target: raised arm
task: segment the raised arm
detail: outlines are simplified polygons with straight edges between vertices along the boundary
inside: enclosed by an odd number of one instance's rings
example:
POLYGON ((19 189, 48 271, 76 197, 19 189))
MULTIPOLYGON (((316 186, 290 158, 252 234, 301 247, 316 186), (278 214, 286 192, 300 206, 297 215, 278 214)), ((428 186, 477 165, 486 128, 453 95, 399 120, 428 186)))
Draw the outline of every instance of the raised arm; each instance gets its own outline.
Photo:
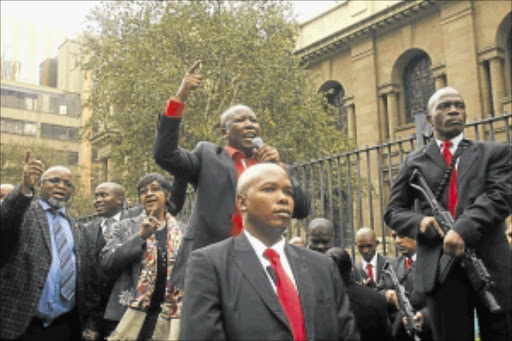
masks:
POLYGON ((154 157, 157 164, 170 173, 193 183, 200 169, 200 161, 195 154, 187 150, 178 147, 179 129, 186 100, 199 85, 201 77, 197 72, 200 66, 201 62, 197 61, 191 69, 187 72, 175 97, 168 100, 167 106, 165 112, 159 117, 153 150, 154 157))

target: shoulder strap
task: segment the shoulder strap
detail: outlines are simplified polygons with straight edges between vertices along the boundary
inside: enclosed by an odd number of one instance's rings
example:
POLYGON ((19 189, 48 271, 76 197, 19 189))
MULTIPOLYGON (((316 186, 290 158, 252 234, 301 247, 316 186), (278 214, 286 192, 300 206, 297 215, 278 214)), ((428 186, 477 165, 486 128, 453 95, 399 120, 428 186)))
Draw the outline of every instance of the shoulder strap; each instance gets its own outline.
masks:
POLYGON ((449 181, 452 172, 457 160, 469 145, 467 141, 466 140, 462 140, 459 144, 459 145, 452 159, 450 164, 446 169, 443 175, 443 177, 439 185, 439 186, 434 194, 436 200, 440 201, 440 197, 445 187, 449 181))

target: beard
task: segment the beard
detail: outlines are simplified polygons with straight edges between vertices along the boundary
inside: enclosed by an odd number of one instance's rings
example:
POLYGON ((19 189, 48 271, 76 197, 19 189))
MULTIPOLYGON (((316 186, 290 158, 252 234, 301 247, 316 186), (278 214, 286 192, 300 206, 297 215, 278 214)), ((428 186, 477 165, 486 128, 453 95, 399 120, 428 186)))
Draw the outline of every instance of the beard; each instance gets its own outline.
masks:
POLYGON ((47 202, 52 208, 59 209, 64 207, 65 205, 65 200, 61 200, 51 197, 49 198, 48 198, 47 202))

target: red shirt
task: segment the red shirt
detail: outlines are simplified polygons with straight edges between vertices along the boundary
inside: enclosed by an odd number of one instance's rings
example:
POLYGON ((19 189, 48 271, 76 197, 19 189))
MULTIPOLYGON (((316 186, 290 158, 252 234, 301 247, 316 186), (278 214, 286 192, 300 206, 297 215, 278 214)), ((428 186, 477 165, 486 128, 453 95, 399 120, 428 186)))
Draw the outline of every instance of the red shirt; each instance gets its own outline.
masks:
MULTIPOLYGON (((235 148, 226 145, 225 149, 228 154, 232 159, 235 165, 237 177, 237 181, 246 168, 258 163, 257 159, 251 158, 247 158, 245 153, 235 148)), ((177 119, 181 118, 183 110, 185 105, 176 99, 172 98, 168 100, 166 109, 164 115, 165 116, 173 119, 177 119)), ((230 235, 235 236, 239 234, 242 230, 243 226, 242 221, 242 217, 238 207, 235 207, 235 210, 232 215, 232 224, 230 230, 230 235)))
MULTIPOLYGON (((225 150, 232 159, 235 165, 237 177, 237 180, 245 170, 249 167, 258 163, 258 160, 252 158, 247 158, 245 153, 237 149, 230 146, 225 146, 225 150)), ((236 236, 241 232, 243 227, 242 216, 237 206, 236 206, 234 211, 232 215, 232 223, 230 231, 230 236, 236 236)))

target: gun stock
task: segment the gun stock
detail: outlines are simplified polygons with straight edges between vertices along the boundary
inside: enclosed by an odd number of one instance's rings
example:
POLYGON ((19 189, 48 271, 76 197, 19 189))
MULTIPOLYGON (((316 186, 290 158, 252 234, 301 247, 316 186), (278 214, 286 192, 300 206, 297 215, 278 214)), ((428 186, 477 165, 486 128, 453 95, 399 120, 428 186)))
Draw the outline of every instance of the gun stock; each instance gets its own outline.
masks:
MULTIPOLYGON (((489 290, 494 284, 486 267, 482 260, 477 257, 473 249, 466 249, 466 252, 460 257, 461 265, 464 269, 468 277, 473 288, 490 311, 494 313, 501 312, 502 308, 497 302, 494 296, 489 290)), ((424 177, 418 169, 414 169, 409 181, 410 186, 419 191, 428 203, 432 210, 432 214, 445 233, 452 229, 454 224, 454 220, 450 213, 441 206, 433 194, 424 177)), ((438 269, 438 282, 443 283, 458 259, 457 257, 451 256, 443 253, 440 259, 438 269)))
POLYGON ((405 330, 413 337, 415 341, 421 341, 418 335, 421 331, 421 327, 419 322, 413 318, 415 314, 412 306, 406 294, 405 289, 400 283, 396 274, 396 273, 390 263, 391 262, 386 262, 383 267, 383 272, 389 276, 393 284, 394 289, 397 295, 399 302, 400 311, 406 319, 405 330))

